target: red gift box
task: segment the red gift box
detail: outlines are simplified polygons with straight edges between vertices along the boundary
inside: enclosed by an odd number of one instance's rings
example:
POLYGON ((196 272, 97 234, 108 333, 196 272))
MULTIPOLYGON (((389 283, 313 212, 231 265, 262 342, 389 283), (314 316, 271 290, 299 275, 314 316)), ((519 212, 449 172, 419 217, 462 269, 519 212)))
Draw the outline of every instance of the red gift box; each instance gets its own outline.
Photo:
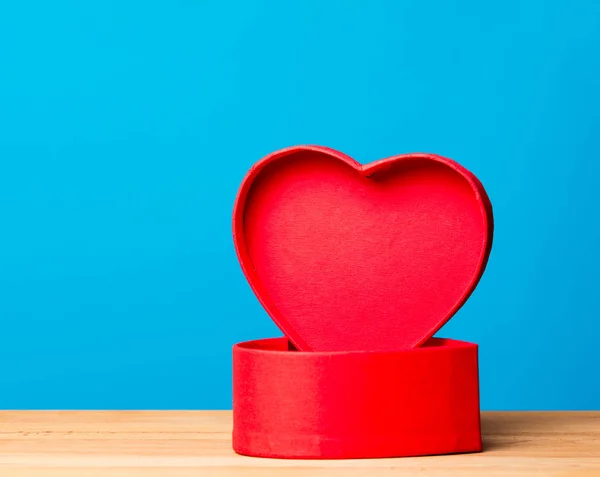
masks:
POLYGON ((275 338, 236 344, 233 353, 234 420, 233 447, 240 454, 264 457, 295 458, 355 458, 408 456, 480 451, 481 447, 478 378, 477 344, 434 338, 418 349, 395 352, 310 352, 288 351, 287 338, 275 338))
POLYGON ((351 458, 406 456, 481 451, 477 345, 432 337, 469 298, 485 269, 491 248, 493 231, 492 206, 481 183, 467 169, 444 157, 428 154, 412 154, 392 157, 364 166, 340 152, 316 146, 300 146, 275 152, 257 163, 244 179, 235 204, 233 227, 235 247, 242 269, 258 299, 287 337, 237 344, 233 351, 233 445, 235 452, 253 456, 291 458, 351 458))

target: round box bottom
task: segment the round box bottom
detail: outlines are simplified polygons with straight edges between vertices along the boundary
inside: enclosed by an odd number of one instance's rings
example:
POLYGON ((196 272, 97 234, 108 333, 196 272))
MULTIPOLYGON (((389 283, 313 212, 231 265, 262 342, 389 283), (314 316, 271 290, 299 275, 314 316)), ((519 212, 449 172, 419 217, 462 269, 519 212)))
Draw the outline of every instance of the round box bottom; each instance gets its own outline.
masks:
POLYGON ((273 338, 236 344, 233 349, 233 449, 240 454, 259 457, 321 459, 394 457, 473 452, 481 451, 477 344, 433 337, 423 347, 397 352, 303 352, 290 350, 287 338, 273 338))

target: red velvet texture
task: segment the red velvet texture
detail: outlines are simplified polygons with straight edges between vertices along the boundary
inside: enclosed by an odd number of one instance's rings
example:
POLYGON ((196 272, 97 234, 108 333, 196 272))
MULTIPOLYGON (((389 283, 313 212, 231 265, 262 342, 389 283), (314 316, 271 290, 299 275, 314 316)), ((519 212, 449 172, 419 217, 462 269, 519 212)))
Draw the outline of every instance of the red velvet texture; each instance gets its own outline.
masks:
POLYGON ((327 459, 408 456, 481 451, 477 349, 475 344, 430 337, 462 306, 477 284, 486 265, 492 243, 493 225, 491 205, 481 183, 468 171, 449 159, 429 154, 412 154, 392 157, 364 166, 339 152, 318 146, 299 146, 275 152, 257 163, 244 178, 234 208, 233 229, 236 251, 245 276, 266 311, 287 337, 240 343, 233 349, 233 449, 240 454, 265 457, 327 459))
POLYGON ((306 352, 288 351, 286 338, 278 338, 237 344, 233 351, 234 426, 233 449, 243 455, 276 458, 325 459, 393 457, 481 451, 477 348, 474 344, 433 338, 425 345, 414 350, 394 352, 306 352))
POLYGON ((455 162, 434 154, 412 154, 396 156, 363 166, 344 154, 323 147, 306 146, 285 149, 269 155, 254 166, 243 181, 234 209, 233 230, 237 254, 246 278, 268 314, 298 349, 305 351, 392 351, 412 348, 423 343, 451 318, 473 291, 485 268, 492 241, 492 213, 487 195, 475 176, 455 162))

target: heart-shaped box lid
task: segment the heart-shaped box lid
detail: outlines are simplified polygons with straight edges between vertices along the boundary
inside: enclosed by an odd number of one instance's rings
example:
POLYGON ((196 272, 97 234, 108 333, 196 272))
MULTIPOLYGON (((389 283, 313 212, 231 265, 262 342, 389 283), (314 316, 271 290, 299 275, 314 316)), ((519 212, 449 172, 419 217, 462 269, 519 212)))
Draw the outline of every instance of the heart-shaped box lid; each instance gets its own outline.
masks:
POLYGON ((423 153, 394 156, 363 166, 343 153, 320 146, 295 146, 272 153, 253 166, 243 181, 234 206, 233 229, 235 248, 243 271, 254 292, 271 318, 300 351, 393 351, 413 348, 422 344, 452 317, 473 292, 487 264, 493 238, 493 217, 491 204, 482 185, 474 175, 452 160, 436 155, 423 153))

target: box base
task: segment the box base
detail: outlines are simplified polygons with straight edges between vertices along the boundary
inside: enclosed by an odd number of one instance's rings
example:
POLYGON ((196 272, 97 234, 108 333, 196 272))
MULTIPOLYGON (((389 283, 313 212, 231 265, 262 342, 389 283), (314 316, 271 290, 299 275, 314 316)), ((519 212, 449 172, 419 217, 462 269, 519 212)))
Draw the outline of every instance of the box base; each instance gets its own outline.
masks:
POLYGON ((424 346, 407 351, 391 352, 303 352, 290 350, 287 338, 274 338, 240 343, 233 347, 233 449, 240 454, 259 457, 313 459, 374 458, 476 452, 481 450, 477 345, 448 339, 432 338, 424 346))

